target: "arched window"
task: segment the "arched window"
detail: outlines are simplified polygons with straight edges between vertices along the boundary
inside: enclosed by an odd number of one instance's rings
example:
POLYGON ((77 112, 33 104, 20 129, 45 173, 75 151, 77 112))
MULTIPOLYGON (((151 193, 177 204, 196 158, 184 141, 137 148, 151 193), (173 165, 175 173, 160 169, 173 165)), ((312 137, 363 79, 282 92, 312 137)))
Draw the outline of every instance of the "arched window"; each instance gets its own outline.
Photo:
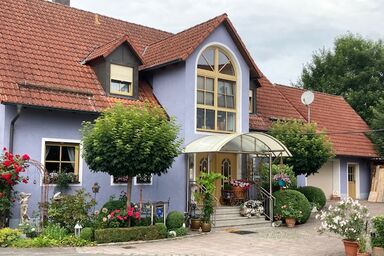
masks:
POLYGON ((224 184, 229 182, 232 178, 232 170, 231 161, 228 159, 224 159, 221 164, 221 174, 227 178, 221 180, 222 189, 223 187, 224 189, 224 184))
POLYGON ((199 167, 200 173, 203 172, 208 172, 208 158, 202 158, 200 162, 199 167))
POLYGON ((199 56, 197 68, 197 118, 197 129, 203 131, 235 132, 236 128, 236 86, 237 79, 233 62, 225 51, 218 47, 209 47, 199 56))

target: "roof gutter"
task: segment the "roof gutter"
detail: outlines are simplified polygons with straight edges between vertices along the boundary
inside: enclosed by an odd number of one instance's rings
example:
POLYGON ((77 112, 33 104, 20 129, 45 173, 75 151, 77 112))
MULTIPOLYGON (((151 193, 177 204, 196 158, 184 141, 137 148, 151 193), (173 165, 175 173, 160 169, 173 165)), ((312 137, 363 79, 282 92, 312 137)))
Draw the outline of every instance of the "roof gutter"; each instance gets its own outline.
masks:
POLYGON ((17 104, 17 112, 13 119, 12 120, 10 124, 9 132, 10 136, 9 141, 9 152, 12 153, 13 153, 14 141, 15 128, 15 124, 18 119, 20 116, 22 108, 22 105, 17 104))

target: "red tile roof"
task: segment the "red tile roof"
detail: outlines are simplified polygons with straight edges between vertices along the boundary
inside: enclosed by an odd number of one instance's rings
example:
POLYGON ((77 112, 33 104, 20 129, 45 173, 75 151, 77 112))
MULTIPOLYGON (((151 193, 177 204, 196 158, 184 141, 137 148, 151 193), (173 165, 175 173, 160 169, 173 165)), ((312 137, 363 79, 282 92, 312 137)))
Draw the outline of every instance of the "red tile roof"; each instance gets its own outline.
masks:
MULTIPOLYGON (((311 121, 316 122, 320 130, 325 130, 331 141, 334 149, 337 155, 368 157, 376 157, 377 153, 372 142, 367 138, 363 132, 369 130, 368 126, 362 119, 341 96, 336 96, 318 92, 314 92, 315 96, 314 102, 311 105, 311 121)), ((257 91, 257 115, 251 115, 250 120, 250 129, 267 130, 271 123, 271 118, 279 118, 307 120, 307 109, 301 102, 301 96, 304 90, 287 86, 277 85, 272 85, 263 81, 257 91), (281 101, 281 97, 285 98, 285 102, 281 101), (258 120, 263 118, 263 123, 258 120), (269 89, 270 93, 265 92, 269 89), (277 92, 280 96, 276 97, 277 92)))
MULTIPOLYGON (((176 34, 171 33, 115 19, 42 0, 1 0, 0 28, 0 103, 8 103, 34 105, 56 108, 87 111, 99 111, 110 104, 110 100, 102 88, 92 68, 84 63, 100 57, 105 57, 123 43, 128 43, 143 64, 139 69, 151 68, 162 65, 174 60, 185 60, 207 36, 221 24, 225 25, 250 67, 251 74, 256 77, 262 76, 243 44, 240 38, 225 14, 176 34)), ((139 100, 128 100, 120 99, 128 104, 140 104, 139 100)), ((151 91, 149 87, 139 89, 147 92, 151 91)), ((149 94, 150 102, 154 96, 149 94)))

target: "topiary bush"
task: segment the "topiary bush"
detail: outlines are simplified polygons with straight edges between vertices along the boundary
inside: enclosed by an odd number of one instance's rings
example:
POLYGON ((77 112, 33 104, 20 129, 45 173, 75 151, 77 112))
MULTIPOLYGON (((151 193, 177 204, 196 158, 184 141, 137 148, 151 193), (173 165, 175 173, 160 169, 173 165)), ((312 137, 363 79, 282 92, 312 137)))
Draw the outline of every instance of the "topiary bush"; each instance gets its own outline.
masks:
POLYGON ((170 230, 174 230, 179 228, 182 227, 185 220, 184 213, 177 211, 171 211, 168 215, 166 219, 166 225, 169 231, 170 230))
POLYGON ((325 194, 321 188, 310 186, 306 186, 304 187, 300 187, 296 189, 303 194, 307 198, 309 202, 315 205, 318 210, 320 210, 325 206, 326 202, 326 198, 325 194))
POLYGON ((273 195, 276 199, 276 204, 274 208, 274 215, 276 216, 280 216, 282 215, 282 211, 281 206, 289 204, 296 209, 302 211, 302 215, 301 217, 297 219, 297 222, 301 224, 305 223, 309 218, 311 213, 311 206, 308 200, 301 192, 294 190, 287 189, 285 190, 277 191, 273 193, 273 195))
POLYGON ((89 227, 86 227, 82 229, 80 234, 80 238, 88 241, 94 241, 94 231, 93 229, 89 227))
POLYGON ((162 224, 155 224, 157 225, 142 227, 120 228, 110 228, 95 230, 95 241, 98 243, 123 242, 129 241, 146 240, 153 240, 165 238, 167 237, 167 228, 162 224))
POLYGON ((371 219, 375 233, 374 237, 371 238, 371 246, 374 247, 384 247, 384 215, 380 215, 382 216, 376 216, 371 219))
POLYGON ((188 232, 187 228, 181 227, 174 230, 176 232, 176 236, 178 237, 180 236, 184 236, 188 234, 188 232))

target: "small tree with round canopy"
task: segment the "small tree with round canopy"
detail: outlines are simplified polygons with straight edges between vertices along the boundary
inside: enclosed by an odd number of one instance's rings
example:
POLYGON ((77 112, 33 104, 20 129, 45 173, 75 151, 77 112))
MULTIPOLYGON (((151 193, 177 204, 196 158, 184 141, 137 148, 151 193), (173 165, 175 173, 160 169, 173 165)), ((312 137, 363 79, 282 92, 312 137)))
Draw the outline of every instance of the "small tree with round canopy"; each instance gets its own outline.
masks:
POLYGON ((83 157, 92 171, 97 172, 104 172, 115 177, 123 177, 128 176, 127 189, 127 211, 129 210, 131 199, 132 177, 139 175, 150 175, 154 174, 159 175, 166 173, 176 157, 181 153, 181 141, 177 136, 179 129, 174 120, 174 119, 169 120, 164 112, 161 108, 152 105, 130 106, 125 106, 121 104, 116 105, 102 112, 100 116, 93 122, 83 122, 82 129, 83 157))

